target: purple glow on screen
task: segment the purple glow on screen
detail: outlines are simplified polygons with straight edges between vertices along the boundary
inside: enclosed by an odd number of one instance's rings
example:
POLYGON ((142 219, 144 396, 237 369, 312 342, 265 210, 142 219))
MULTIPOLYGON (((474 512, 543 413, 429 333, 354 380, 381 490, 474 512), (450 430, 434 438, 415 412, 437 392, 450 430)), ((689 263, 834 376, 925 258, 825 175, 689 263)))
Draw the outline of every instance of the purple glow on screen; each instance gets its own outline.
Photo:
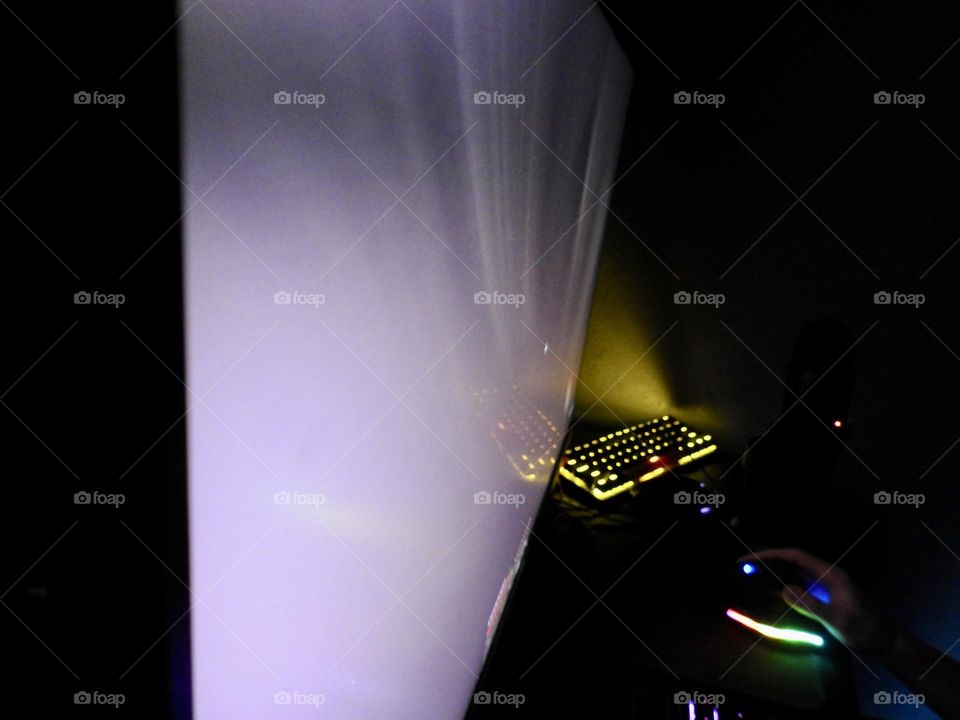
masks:
POLYGON ((467 709, 503 597, 498 600, 541 500, 571 409, 605 214, 593 193, 604 194, 613 181, 631 71, 598 9, 586 2, 316 2, 208 3, 181 2, 184 205, 190 541, 194 710, 196 720, 286 718, 456 719, 467 709))

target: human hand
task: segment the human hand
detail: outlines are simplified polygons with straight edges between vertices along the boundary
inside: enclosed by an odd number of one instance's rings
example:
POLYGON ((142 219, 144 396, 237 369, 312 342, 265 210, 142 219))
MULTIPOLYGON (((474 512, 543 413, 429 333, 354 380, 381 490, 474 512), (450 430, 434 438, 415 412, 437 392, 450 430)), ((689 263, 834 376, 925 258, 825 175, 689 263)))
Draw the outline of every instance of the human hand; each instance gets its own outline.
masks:
POLYGON ((780 595, 790 607, 805 616, 817 620, 836 638, 853 649, 876 653, 885 649, 893 640, 893 629, 868 604, 854 582, 845 571, 799 549, 768 549, 740 558, 740 562, 748 561, 762 563, 772 560, 790 563, 810 578, 811 585, 818 585, 827 591, 826 595, 819 593, 824 600, 814 596, 810 590, 791 584, 784 587, 780 595))

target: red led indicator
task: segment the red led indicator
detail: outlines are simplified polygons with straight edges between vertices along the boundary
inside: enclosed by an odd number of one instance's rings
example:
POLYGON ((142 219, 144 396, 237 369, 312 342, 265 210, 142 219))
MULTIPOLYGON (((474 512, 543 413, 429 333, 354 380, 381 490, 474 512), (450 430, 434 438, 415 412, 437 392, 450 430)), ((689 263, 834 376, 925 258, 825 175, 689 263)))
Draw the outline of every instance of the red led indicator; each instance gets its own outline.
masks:
POLYGON ((833 422, 834 427, 839 429, 840 428, 841 428, 843 424, 841 420, 838 419, 833 422))

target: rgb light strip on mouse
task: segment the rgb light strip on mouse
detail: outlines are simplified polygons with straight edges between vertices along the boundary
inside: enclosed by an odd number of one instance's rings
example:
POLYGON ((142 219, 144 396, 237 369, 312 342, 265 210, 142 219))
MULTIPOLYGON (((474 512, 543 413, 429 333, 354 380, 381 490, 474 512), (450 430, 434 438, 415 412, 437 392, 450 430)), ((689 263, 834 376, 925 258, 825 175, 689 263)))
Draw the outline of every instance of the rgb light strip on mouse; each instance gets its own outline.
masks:
POLYGON ((820 647, 824 646, 824 640, 820 635, 804 631, 777 627, 756 621, 732 609, 727 609, 726 615, 733 620, 746 627, 767 637, 792 643, 805 644, 820 647))

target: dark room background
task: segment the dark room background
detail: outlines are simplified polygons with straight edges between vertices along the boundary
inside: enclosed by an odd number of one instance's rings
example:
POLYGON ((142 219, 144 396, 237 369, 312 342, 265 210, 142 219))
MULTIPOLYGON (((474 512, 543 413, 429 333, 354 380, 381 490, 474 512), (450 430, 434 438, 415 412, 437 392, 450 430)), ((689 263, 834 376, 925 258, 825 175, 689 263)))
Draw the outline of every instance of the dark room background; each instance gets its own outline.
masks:
MULTIPOLYGON (((634 86, 616 187, 605 199, 611 206, 574 411, 600 423, 638 420, 670 412, 706 428, 736 455, 777 421, 784 411, 786 367, 802 327, 819 318, 836 318, 853 331, 855 380, 847 422, 848 432, 825 504, 844 496, 849 545, 866 532, 853 555, 863 558, 867 582, 888 607, 923 638, 946 651, 960 639, 960 528, 957 517, 960 423, 955 404, 960 385, 960 325, 957 321, 960 224, 959 50, 960 16, 950 3, 917 4, 748 2, 692 8, 681 5, 609 3, 608 16, 635 68, 634 86), (925 494, 924 505, 906 510, 873 504, 873 493, 883 490, 925 494), (723 294, 723 305, 676 305, 675 292, 723 294), (923 305, 877 305, 875 292, 923 294, 923 305), (723 104, 675 104, 675 92, 724 95, 723 104), (924 96, 912 104, 875 104, 875 92, 924 96)), ((807 468, 813 485, 820 461, 799 446, 782 463, 807 468)), ((860 667, 866 698, 875 679, 860 667)), ((811 527, 826 520, 811 515, 811 527)))
MULTIPOLYGON (((849 544, 856 541, 865 583, 895 615, 924 639, 955 656, 960 636, 960 530, 957 517, 960 458, 960 324, 957 319, 960 265, 960 13, 952 2, 891 3, 786 1, 703 5, 607 1, 603 9, 634 66, 634 83, 615 189, 603 198, 610 208, 574 413, 596 423, 631 422, 671 412, 701 427, 734 455, 778 420, 784 408, 786 368, 801 328, 820 317, 838 318, 853 332, 855 381, 842 451, 824 505, 844 497, 849 544), (872 502, 879 490, 925 494, 922 507, 888 507, 872 502), (722 305, 677 305, 676 292, 723 294, 722 305), (923 296, 923 305, 875 303, 881 292, 923 296), (714 101, 675 103, 677 92, 714 101), (878 92, 915 103, 876 102, 878 92)), ((2 529, 5 698, 21 692, 36 711, 73 705, 50 687, 108 686, 121 676, 139 717, 157 716, 186 701, 190 678, 168 672, 188 638, 185 548, 182 349, 176 61, 173 3, 44 6, 21 2, 0 8, 6 98, 0 217, 5 249, 5 325, 2 425, 7 466, 2 529), (92 488, 126 495, 122 522, 100 507, 78 522, 73 495, 92 488), (91 87, 126 94, 121 108, 74 105, 72 95, 91 87), (93 289, 126 295, 119 308, 74 305, 73 294, 93 289)), ((817 476, 819 459, 799 445, 782 462, 817 476)), ((864 698, 877 681, 861 670, 864 698)))

